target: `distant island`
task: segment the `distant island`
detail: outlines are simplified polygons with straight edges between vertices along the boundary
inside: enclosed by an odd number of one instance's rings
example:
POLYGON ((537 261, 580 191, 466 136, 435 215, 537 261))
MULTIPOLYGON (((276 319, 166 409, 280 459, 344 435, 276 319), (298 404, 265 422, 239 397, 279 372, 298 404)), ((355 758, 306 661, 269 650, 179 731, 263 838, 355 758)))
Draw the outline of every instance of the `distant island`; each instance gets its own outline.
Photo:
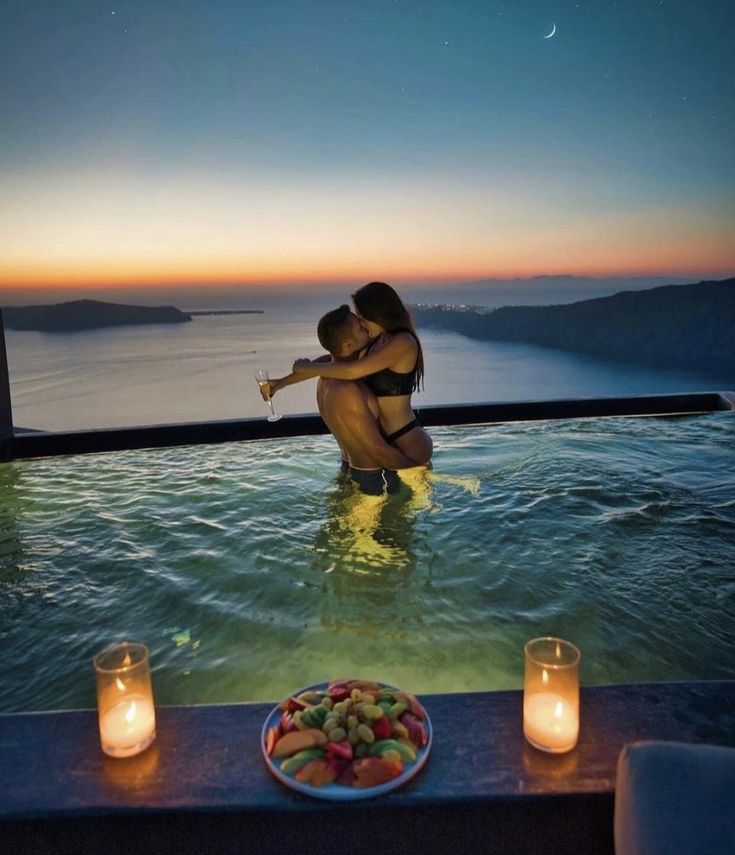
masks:
POLYGON ((719 281, 706 281, 683 285, 669 285, 642 291, 625 291, 609 296, 562 305, 536 306, 509 306, 493 309, 477 306, 419 305, 411 308, 418 326, 449 330, 477 339, 518 342, 582 352, 604 358, 669 367, 735 374, 735 278, 719 281))
POLYGON ((86 299, 55 304, 17 307, 2 307, 5 328, 20 331, 67 332, 143 324, 178 324, 192 321, 191 315, 171 306, 153 307, 121 304, 86 299))

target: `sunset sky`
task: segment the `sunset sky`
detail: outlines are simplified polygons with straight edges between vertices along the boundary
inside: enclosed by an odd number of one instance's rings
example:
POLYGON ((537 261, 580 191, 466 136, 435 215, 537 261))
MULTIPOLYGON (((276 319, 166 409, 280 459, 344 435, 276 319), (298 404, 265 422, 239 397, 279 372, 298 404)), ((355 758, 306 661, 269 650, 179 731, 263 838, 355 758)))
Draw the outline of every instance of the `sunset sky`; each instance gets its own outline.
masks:
POLYGON ((400 282, 557 274, 726 276, 735 273, 735 5, 729 0, 519 0, 512 2, 444 0, 194 0, 95 2, 91 0, 8 0, 0 24, 0 295, 54 285, 359 281, 377 278, 400 282))

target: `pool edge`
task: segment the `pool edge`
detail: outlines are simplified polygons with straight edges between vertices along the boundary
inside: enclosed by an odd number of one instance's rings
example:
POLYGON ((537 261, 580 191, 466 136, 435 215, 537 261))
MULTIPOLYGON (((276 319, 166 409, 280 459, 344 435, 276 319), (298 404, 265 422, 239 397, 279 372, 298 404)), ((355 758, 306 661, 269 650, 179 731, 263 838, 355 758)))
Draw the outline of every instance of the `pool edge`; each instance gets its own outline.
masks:
MULTIPOLYGON (((42 457, 243 441, 279 439, 328 433, 326 427, 318 414, 285 417, 272 423, 263 418, 166 424, 71 431, 14 430, 10 435, 0 437, 0 461, 42 457)), ((415 407, 416 414, 425 427, 601 417, 695 415, 716 412, 735 412, 735 391, 691 393, 468 404, 460 405, 415 407)))

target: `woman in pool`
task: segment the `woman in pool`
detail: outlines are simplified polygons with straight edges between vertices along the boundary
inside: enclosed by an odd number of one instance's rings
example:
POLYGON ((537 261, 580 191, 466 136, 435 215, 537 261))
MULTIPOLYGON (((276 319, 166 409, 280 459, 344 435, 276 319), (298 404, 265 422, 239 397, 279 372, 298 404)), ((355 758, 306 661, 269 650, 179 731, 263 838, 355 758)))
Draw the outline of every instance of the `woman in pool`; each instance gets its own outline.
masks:
POLYGON ((418 465, 429 463, 434 443, 419 423, 411 407, 411 394, 422 386, 424 369, 422 348, 409 313, 396 291, 386 283, 372 282, 359 289, 353 296, 354 306, 371 339, 364 355, 355 361, 326 362, 319 360, 296 360, 292 372, 305 378, 318 376, 337 379, 362 380, 376 396, 379 404, 381 429, 387 441, 418 465))

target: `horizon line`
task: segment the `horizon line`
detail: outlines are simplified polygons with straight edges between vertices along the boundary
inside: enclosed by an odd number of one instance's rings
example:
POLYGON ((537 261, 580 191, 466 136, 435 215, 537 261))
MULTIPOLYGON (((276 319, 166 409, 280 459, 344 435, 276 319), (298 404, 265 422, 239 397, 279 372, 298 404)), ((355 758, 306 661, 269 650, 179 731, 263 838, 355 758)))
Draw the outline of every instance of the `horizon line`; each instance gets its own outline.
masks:
POLYGON ((640 279, 682 279, 701 280, 734 278, 735 268, 731 270, 663 270, 607 271, 535 273, 500 273, 467 275, 437 274, 428 276, 358 277, 354 276, 336 277, 310 277, 302 279, 284 278, 253 279, 205 279, 189 280, 145 277, 139 280, 118 279, 103 281, 86 280, 80 281, 59 280, 48 282, 0 282, 0 294, 26 291, 35 293, 58 290, 81 291, 93 289, 112 290, 147 290, 162 289, 199 290, 245 288, 259 289, 277 286, 283 288, 329 288, 360 285, 368 281, 390 281, 401 287, 455 287, 488 281, 509 282, 526 282, 538 279, 619 280, 640 279))

